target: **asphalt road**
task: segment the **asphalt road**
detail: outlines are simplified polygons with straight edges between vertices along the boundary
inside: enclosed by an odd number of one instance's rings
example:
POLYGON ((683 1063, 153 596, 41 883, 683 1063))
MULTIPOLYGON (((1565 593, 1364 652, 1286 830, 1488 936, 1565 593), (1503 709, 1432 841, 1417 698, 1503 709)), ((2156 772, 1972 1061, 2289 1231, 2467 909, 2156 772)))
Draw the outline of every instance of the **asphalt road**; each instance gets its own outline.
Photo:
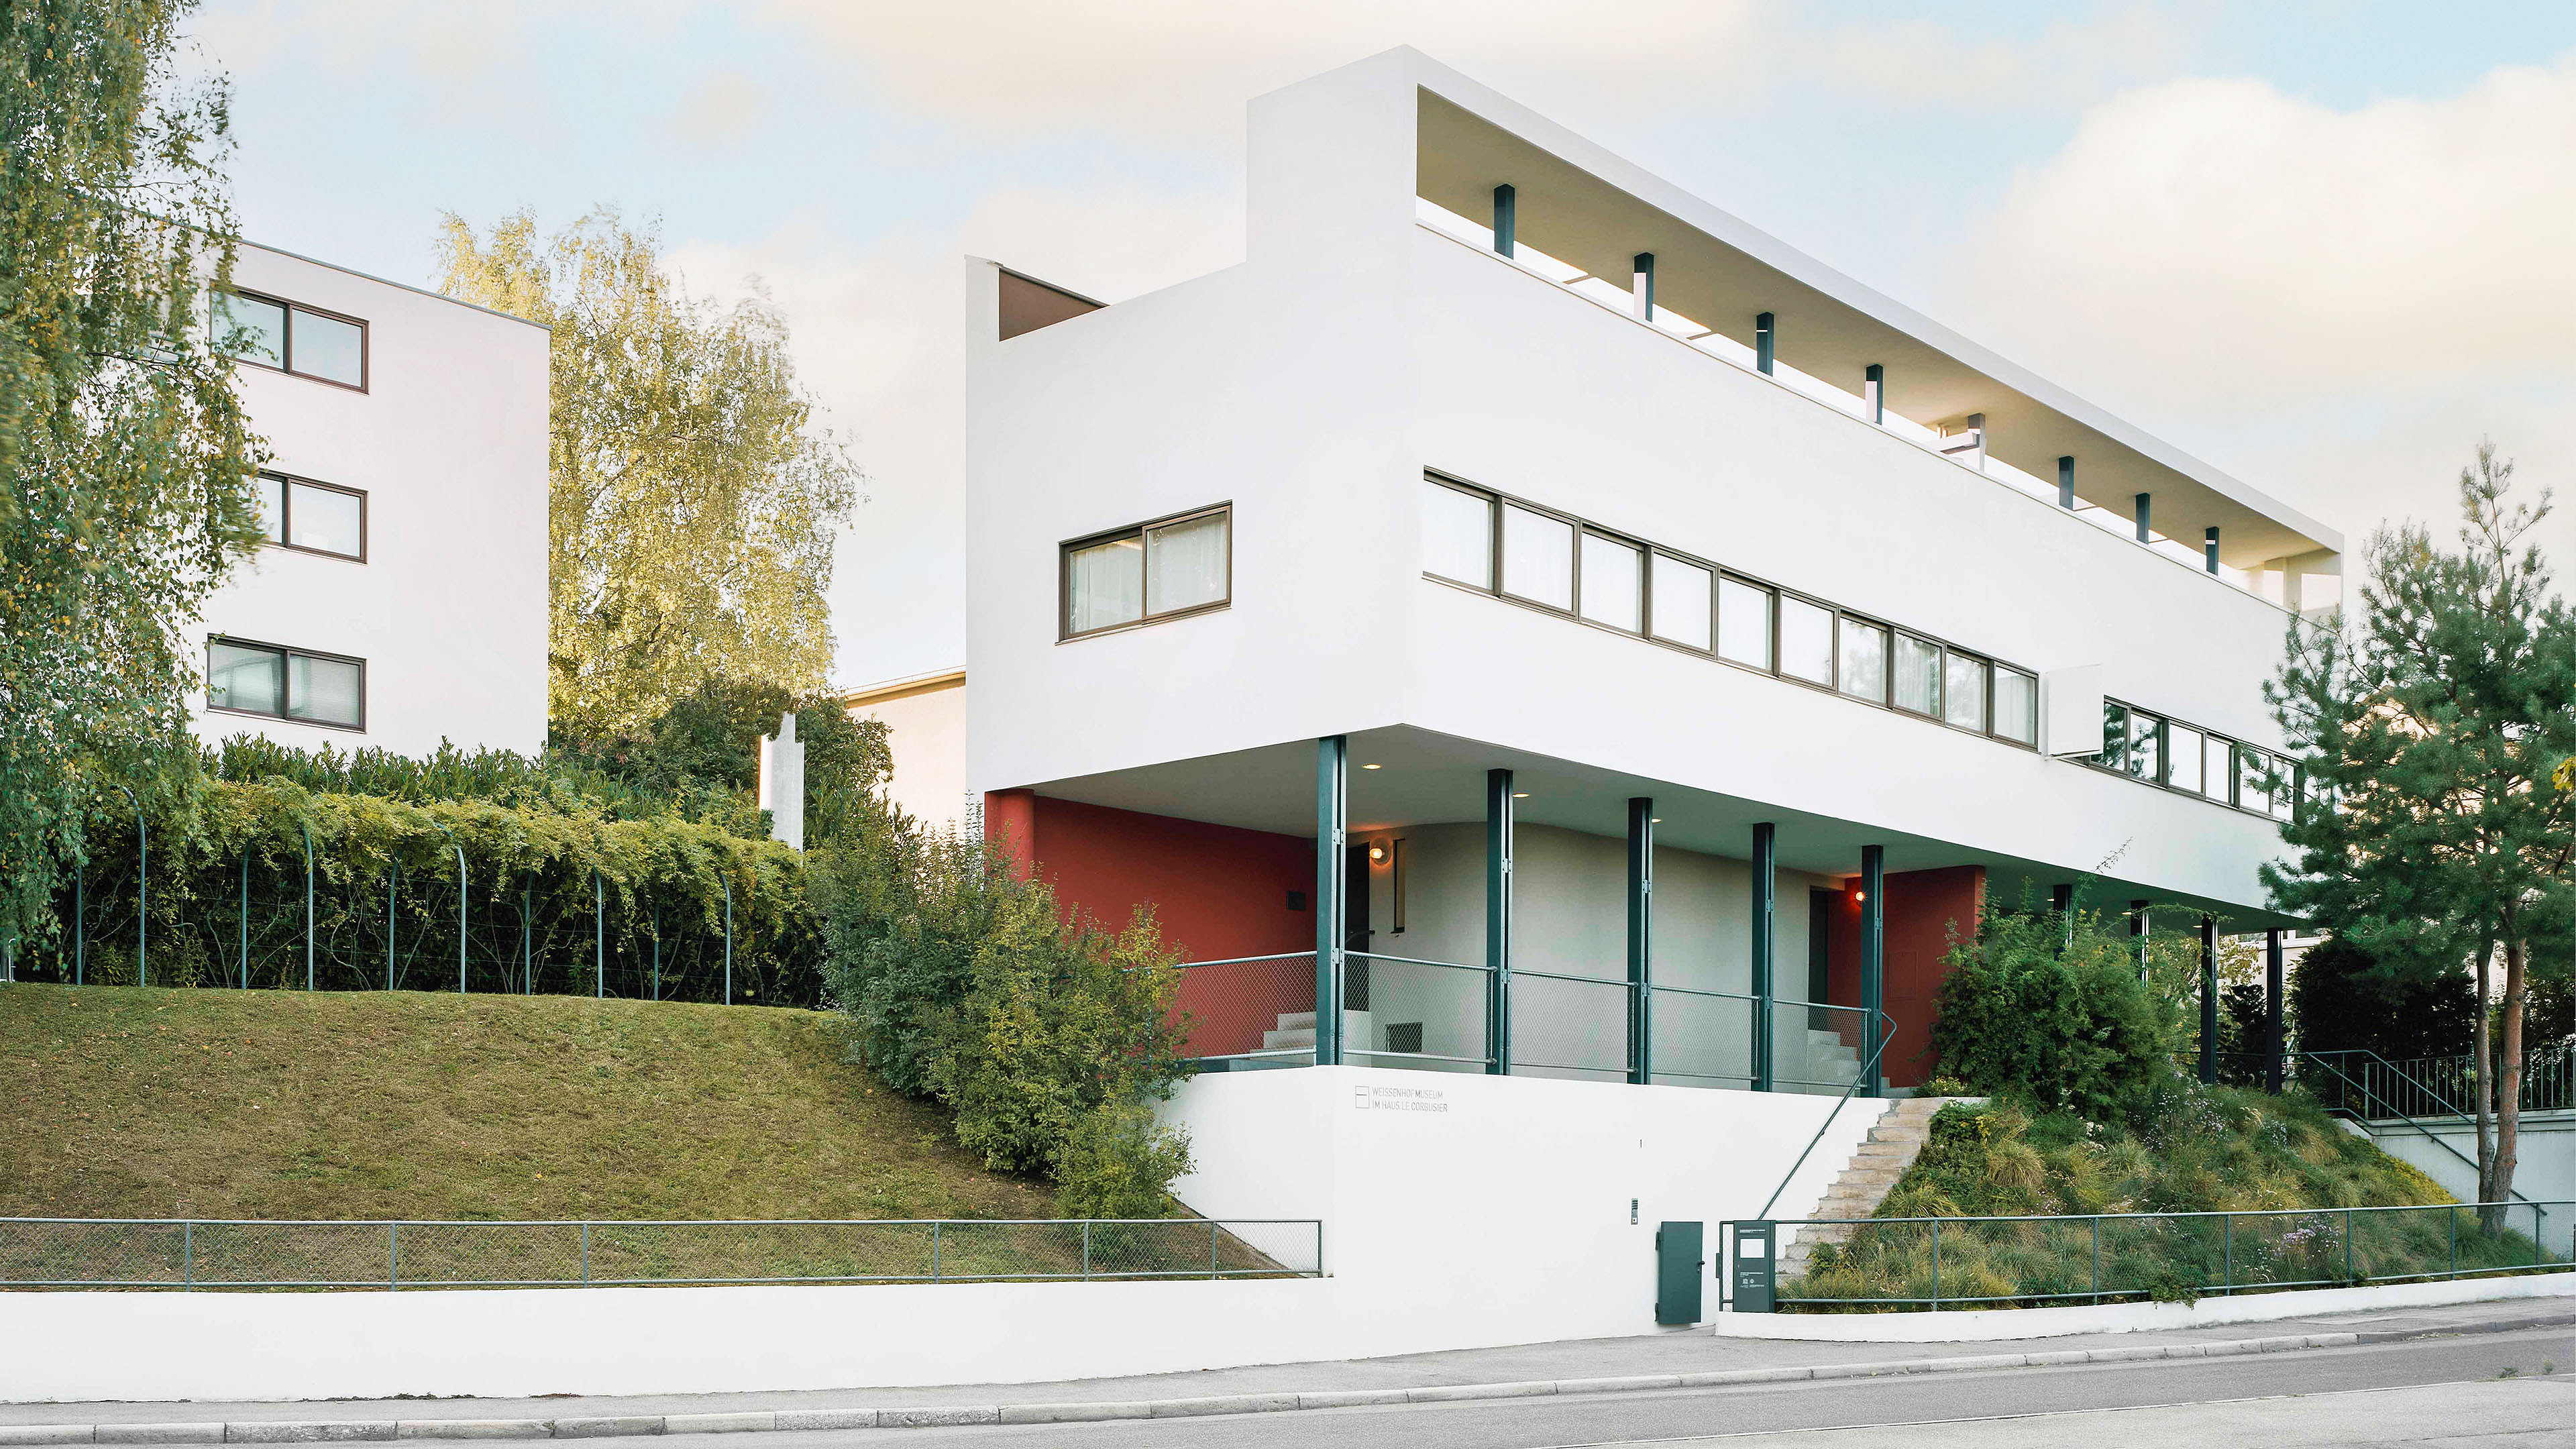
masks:
MULTIPOLYGON (((2177 1449, 2239 1444, 2269 1449, 2391 1444, 2576 1447, 2576 1331, 2551 1329, 2289 1353, 1607 1395, 1414 1404, 1198 1419, 798 1434, 794 1449, 886 1449, 893 1444, 1055 1446, 1154 1449, 1341 1449, 1385 1445, 1411 1449, 1551 1449, 1598 1445, 1803 1446, 1807 1449, 1902 1445, 1909 1449, 2017 1449, 2021 1446, 2152 1444, 2177 1449)), ((741 1441, 697 1434, 684 1449, 741 1449, 741 1441)))

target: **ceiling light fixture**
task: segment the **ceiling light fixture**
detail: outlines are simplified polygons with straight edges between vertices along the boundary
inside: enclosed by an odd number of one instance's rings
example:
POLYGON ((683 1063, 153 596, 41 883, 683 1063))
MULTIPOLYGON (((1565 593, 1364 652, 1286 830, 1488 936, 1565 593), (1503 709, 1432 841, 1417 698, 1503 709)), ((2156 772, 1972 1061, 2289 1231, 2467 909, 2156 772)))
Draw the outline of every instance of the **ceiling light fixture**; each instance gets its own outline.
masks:
POLYGON ((1380 764, 1369 763, 1360 765, 1360 769, 1373 771, 1383 768, 1380 764))
POLYGON ((1518 799, 1530 798, 1528 792, 1514 792, 1511 798, 1518 799))

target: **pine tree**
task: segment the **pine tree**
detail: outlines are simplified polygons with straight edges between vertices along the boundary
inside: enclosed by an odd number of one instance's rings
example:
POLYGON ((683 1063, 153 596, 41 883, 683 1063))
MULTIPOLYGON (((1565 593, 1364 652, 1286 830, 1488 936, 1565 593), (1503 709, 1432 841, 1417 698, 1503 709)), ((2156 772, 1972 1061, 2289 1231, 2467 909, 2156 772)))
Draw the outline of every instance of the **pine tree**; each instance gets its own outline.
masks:
POLYGON ((2576 619, 2553 593, 2540 550, 2524 541, 2551 507, 2545 490, 2536 506, 2508 502, 2513 467, 2484 442, 2458 482, 2463 525, 2455 551, 2436 546, 2428 530, 2412 523, 2375 533, 2366 547, 2358 617, 2315 627, 2293 622, 2286 661, 2265 695, 2300 756, 2307 783, 2284 835, 2297 854, 2288 867, 2263 870, 2277 907, 2320 921, 2397 969, 2435 972, 2473 962, 2479 1003, 2498 1001, 2501 1043, 2482 1008, 2475 1015, 2479 1199, 2493 1204, 2513 1192, 2528 964, 2535 949, 2563 950, 2576 912, 2576 798, 2562 765, 2576 754, 2576 619), (2498 951, 2505 967, 2500 1000, 2490 983, 2498 951))

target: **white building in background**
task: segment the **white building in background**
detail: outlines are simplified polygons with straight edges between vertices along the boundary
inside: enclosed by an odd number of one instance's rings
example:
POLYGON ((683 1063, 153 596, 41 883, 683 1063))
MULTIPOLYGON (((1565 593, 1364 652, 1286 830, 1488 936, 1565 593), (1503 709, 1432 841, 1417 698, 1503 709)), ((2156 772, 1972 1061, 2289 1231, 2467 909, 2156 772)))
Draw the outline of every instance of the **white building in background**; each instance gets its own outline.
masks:
POLYGON ((980 804, 968 791, 965 754, 966 674, 961 668, 890 680, 851 691, 844 698, 852 717, 883 722, 895 767, 885 791, 887 800, 915 819, 935 828, 969 828, 980 819, 980 804))
POLYGON ((237 257, 229 318, 252 335, 237 372, 250 426, 274 454, 259 478, 270 541, 204 606, 201 635, 208 686, 193 710, 195 732, 209 743, 246 732, 302 748, 375 746, 415 756, 452 742, 530 752, 542 746, 546 727, 548 607, 548 332, 540 325, 276 250, 244 244, 237 257))

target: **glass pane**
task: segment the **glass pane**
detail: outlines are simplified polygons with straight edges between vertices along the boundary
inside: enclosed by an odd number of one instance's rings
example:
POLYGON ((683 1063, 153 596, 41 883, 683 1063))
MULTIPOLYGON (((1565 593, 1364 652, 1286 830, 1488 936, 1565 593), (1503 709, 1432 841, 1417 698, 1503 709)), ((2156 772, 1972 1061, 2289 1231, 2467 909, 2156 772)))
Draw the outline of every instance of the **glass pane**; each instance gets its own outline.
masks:
POLYGON ((1069 633, 1079 633, 1136 621, 1143 616, 1143 554, 1141 537, 1132 536, 1076 549, 1069 555, 1069 633))
POLYGON ((1709 570, 1657 553, 1652 560, 1652 627, 1655 637, 1705 651, 1711 647, 1712 598, 1713 576, 1709 570))
POLYGON ((2202 789, 2202 738, 2199 731, 2177 723, 2169 723, 2167 727, 2167 785, 2197 793, 2202 789))
POLYGON ((291 718, 354 726, 360 724, 360 666, 353 662, 317 659, 298 655, 287 658, 287 715, 291 718))
POLYGON ((2230 787, 2230 742, 2215 736, 2203 736, 2203 776, 2206 792, 2221 800, 2232 799, 2230 787))
POLYGON ((2260 810, 2269 809, 2265 790, 2263 763, 2260 753, 2249 747, 2236 746, 2237 804, 2247 809, 2260 810))
POLYGON ((213 323, 213 345, 221 352, 273 366, 283 366, 286 331, 286 308, 281 304, 237 295, 219 294, 214 298, 213 323))
POLYGON ((2276 783, 2271 799, 2271 813, 2277 818, 2288 819, 2292 816, 2297 787, 2297 782, 2293 768, 2287 760, 2277 756, 2270 757, 2268 762, 2275 773, 2276 783))
POLYGON ((1999 668, 1995 672, 1994 734, 2028 745, 2036 745, 2036 691, 2034 677, 2017 671, 1999 668))
POLYGON ((1643 560, 1640 551, 1632 546, 1588 532, 1582 537, 1581 608, 1582 617, 1633 633, 1642 631, 1643 560))
POLYGON ((274 714, 281 711, 282 657, 274 651, 254 649, 218 641, 210 643, 208 667, 208 707, 274 714))
POLYGON ((1887 700, 1887 631, 1881 627, 1846 618, 1842 620, 1840 636, 1841 652, 1839 686, 1846 694, 1883 703, 1887 700))
POLYGON ((362 329, 354 324, 296 309, 292 317, 291 362, 293 371, 355 386, 362 385, 362 329))
POLYGON ((1772 596, 1770 591, 1724 577, 1719 582, 1718 653, 1726 659, 1767 670, 1772 667, 1771 629, 1772 621, 1772 596))
POLYGON ((2125 707, 2114 702, 2106 701, 2103 710, 2103 743, 2097 758, 2098 763, 2115 770, 2124 768, 2128 731, 2128 713, 2125 707))
POLYGON ((1226 601, 1229 587, 1229 515, 1221 512, 1150 529, 1147 539, 1147 602, 1149 611, 1158 614, 1226 601))
POLYGON ((296 546, 355 557, 362 553, 362 499, 355 494, 298 483, 292 486, 292 542, 296 546))
POLYGON ((1944 663, 1943 718, 1951 724, 1983 732, 1986 727, 1986 688, 1988 667, 1985 661, 1956 653, 1948 653, 1944 663))
POLYGON ((1423 494, 1424 566, 1427 573, 1481 588, 1492 588, 1492 503, 1488 499, 1426 480, 1423 494))
POLYGON ((2153 781, 2161 778, 2161 718, 2133 711, 2131 717, 2128 768, 2133 777, 2153 781))
POLYGON ((1504 505, 1502 589, 1509 595, 1568 611, 1573 608, 1573 527, 1568 523, 1509 504, 1504 505))
POLYGON ((1894 699, 1900 707, 1922 714, 1937 714, 1941 697, 1940 646, 1900 633, 1895 645, 1894 699))
POLYGON ((284 480, 272 475, 256 475, 255 485, 263 535, 269 542, 283 542, 284 480))
POLYGON ((1828 686, 1833 683, 1833 642, 1831 610, 1785 595, 1779 597, 1780 673, 1828 686))

